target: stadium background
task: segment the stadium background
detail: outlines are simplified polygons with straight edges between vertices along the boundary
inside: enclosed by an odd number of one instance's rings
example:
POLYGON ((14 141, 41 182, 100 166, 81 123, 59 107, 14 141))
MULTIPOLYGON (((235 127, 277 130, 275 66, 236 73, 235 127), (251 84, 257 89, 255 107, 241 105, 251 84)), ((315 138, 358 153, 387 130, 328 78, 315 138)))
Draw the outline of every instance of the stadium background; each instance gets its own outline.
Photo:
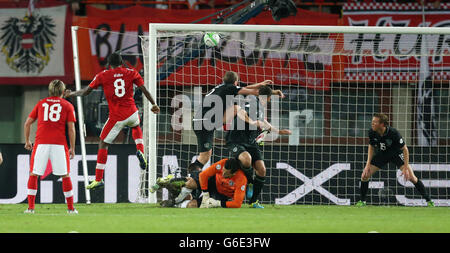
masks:
MULTIPOLYGON (((47 82, 56 77, 64 80, 73 90, 72 53, 70 46, 71 40, 69 31, 71 25, 122 32, 144 33, 148 30, 147 23, 152 22, 163 22, 178 23, 189 22, 214 12, 211 7, 221 8, 231 5, 226 1, 211 1, 204 5, 201 1, 184 1, 143 4, 136 5, 135 1, 120 1, 120 4, 110 4, 115 1, 42 1, 36 3, 37 8, 66 6, 68 12, 53 14, 64 21, 64 32, 56 35, 63 36, 61 44, 65 48, 53 52, 51 60, 53 64, 65 67, 58 73, 26 75, 17 78, 17 73, 2 68, 0 78, 0 145, 5 162, 0 170, 0 203, 24 203, 27 197, 18 193, 26 188, 24 183, 21 191, 20 183, 21 171, 26 164, 22 159, 29 154, 23 148, 23 123, 36 102, 47 95, 47 82), (125 18, 116 20, 117 14, 125 18)), ((365 115, 357 115, 359 119, 346 122, 341 115, 351 115, 356 109, 351 107, 357 103, 340 101, 341 95, 354 94, 355 99, 360 91, 369 104, 379 104, 378 110, 389 114, 393 125, 402 132, 407 142, 414 146, 415 126, 395 121, 402 114, 413 112, 415 104, 411 103, 394 108, 402 103, 394 100, 401 98, 401 89, 390 90, 386 88, 386 84, 376 82, 375 76, 372 81, 361 84, 355 83, 346 87, 337 87, 335 83, 330 83, 313 93, 318 96, 311 96, 310 87, 299 85, 295 92, 285 94, 288 100, 302 102, 307 107, 321 105, 317 101, 323 99, 323 108, 316 110, 324 114, 316 117, 323 120, 314 123, 314 131, 310 134, 310 138, 326 136, 329 142, 319 147, 306 145, 298 146, 298 152, 283 153, 286 157, 272 157, 266 161, 270 168, 277 168, 276 163, 289 161, 290 165, 296 169, 296 163, 303 164, 311 159, 305 152, 313 149, 336 150, 349 155, 341 156, 326 155, 313 159, 319 164, 311 164, 312 169, 327 168, 334 163, 349 164, 351 170, 342 172, 339 177, 330 179, 327 183, 330 192, 340 198, 355 201, 355 193, 349 190, 357 187, 359 171, 363 168, 365 158, 366 130, 370 121, 373 107, 368 108, 365 115), (373 87, 370 94, 354 88, 368 83, 373 87), (341 121, 339 131, 335 131, 331 126, 337 120, 341 121), (354 131, 355 121, 360 131, 354 131), (346 105, 335 107, 338 102, 346 105)), ((299 13, 296 17, 285 18, 278 24, 301 25, 350 25, 345 17, 357 6, 358 10, 382 10, 388 8, 396 8, 380 1, 363 1, 357 5, 351 1, 296 1, 299 13)), ((125 130, 120 135, 115 146, 111 147, 111 155, 116 155, 117 185, 111 187, 112 194, 96 195, 93 202, 125 202, 132 201, 129 172, 134 168, 130 157, 134 152, 130 132, 125 130)), ((101 54, 100 47, 105 47, 114 50, 125 47, 134 41, 118 40, 111 40, 100 34, 90 34, 86 30, 79 33, 80 60, 83 85, 87 85, 96 73, 104 68, 107 54, 101 54)), ((90 95, 84 101, 88 134, 88 155, 95 155, 99 132, 107 117, 105 104, 100 91, 90 95)), ((426 162, 423 157, 435 162, 448 162, 449 127, 440 127, 438 145, 434 147, 425 147, 411 148, 411 163, 414 163, 414 157, 420 155, 422 162, 426 162)), ((60 184, 55 177, 49 176, 39 188, 37 203, 63 203, 63 197, 59 195, 60 184), (43 184, 47 186, 43 192, 43 184)), ((449 126, 449 82, 442 82, 443 86, 433 87, 433 92, 446 99, 442 99, 436 104, 439 114, 436 123, 442 126, 449 126)), ((287 189, 271 189, 277 197, 279 192, 287 193, 296 189, 289 188, 289 182, 278 182, 277 173, 288 173, 271 169, 269 187, 279 184, 287 189)), ((22 8, 25 16, 28 1, 0 1, 0 12, 7 13, 8 8, 22 8)), ((269 13, 264 13, 252 20, 250 24, 274 24, 269 13)), ((427 1, 429 6, 437 12, 450 7, 445 1, 427 1)), ((304 196, 308 202, 328 203, 324 196, 318 194, 304 196)), ((139 70, 143 67, 140 57, 126 57, 127 62, 139 70)), ((418 6, 417 1, 399 1, 402 8, 414 8, 418 6)), ((434 15, 433 23, 450 23, 446 15, 434 15)), ((381 175, 382 178, 390 178, 388 185, 397 184, 395 171, 389 171, 392 175, 381 175)), ((82 184, 80 180, 78 190, 78 201, 83 203, 82 184)), ((440 190, 439 196, 450 198, 445 188, 440 190)), ((438 173, 431 173, 427 178, 439 178, 438 173)), ((371 194, 372 201, 381 202, 376 195, 371 194)), ((266 151, 266 157, 281 153, 266 151)), ((90 175, 94 174, 93 168, 94 162, 90 162, 90 175)), ((371 21, 375 26, 379 17, 372 17, 371 21)), ((6 55, 0 54, 0 61, 4 64, 6 55)), ((396 203, 396 199, 387 199, 384 203, 396 203)), ((274 145, 274 149, 282 150, 284 145, 274 145)), ((2 27, 7 16, 2 15, 2 27)), ((438 77, 448 80, 444 73, 438 77)), ((81 165, 77 174, 82 175, 81 165)), ((420 16, 410 18, 419 21, 420 16)), ((406 188, 402 191, 412 191, 412 188, 406 188)), ((305 174, 311 179, 314 174, 305 174)), ((352 78, 342 73, 344 78, 352 78)), ((210 88, 215 84, 205 84, 210 88)), ((138 102, 140 94, 135 94, 138 102)), ((431 189, 431 194, 439 189, 431 189)), ((184 169, 187 164, 180 164, 184 169)), ((168 125, 161 122, 161 126, 168 125)))

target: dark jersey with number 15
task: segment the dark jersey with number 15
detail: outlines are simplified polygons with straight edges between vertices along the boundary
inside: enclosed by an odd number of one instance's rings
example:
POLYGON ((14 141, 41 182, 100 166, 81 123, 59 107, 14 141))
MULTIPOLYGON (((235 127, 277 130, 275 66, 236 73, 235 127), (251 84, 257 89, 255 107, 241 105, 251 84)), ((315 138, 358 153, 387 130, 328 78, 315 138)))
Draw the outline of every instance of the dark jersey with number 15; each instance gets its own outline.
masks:
POLYGON ((400 133, 394 128, 387 126, 385 132, 382 137, 376 132, 371 129, 368 131, 369 139, 369 143, 375 148, 376 152, 382 152, 395 154, 402 153, 402 149, 405 143, 400 133))

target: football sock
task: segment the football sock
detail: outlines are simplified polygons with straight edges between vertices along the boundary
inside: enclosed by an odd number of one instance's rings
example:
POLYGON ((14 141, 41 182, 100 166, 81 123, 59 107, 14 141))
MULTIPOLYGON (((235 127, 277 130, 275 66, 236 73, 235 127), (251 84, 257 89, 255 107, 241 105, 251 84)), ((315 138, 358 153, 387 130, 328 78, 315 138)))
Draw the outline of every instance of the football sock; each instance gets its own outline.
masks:
POLYGON ((369 181, 361 181, 360 194, 360 200, 362 201, 366 201, 366 195, 368 191, 369 183, 369 181))
POLYGON ((180 194, 176 197, 175 202, 175 203, 179 203, 183 201, 186 197, 187 196, 192 192, 192 189, 186 188, 187 187, 182 187, 180 194))
POLYGON ((62 185, 64 196, 65 196, 68 208, 68 210, 72 210, 74 209, 73 204, 73 196, 72 183, 70 177, 63 177, 62 180, 62 185))
POLYGON ((97 157, 96 174, 96 181, 101 181, 103 178, 104 170, 106 165, 107 159, 108 150, 106 149, 100 149, 99 148, 97 157))
POLYGON ((133 128, 132 129, 132 137, 134 140, 136 144, 136 149, 144 153, 143 136, 142 130, 141 130, 140 126, 138 126, 133 128))
POLYGON ((27 187, 28 189, 28 209, 34 209, 35 207, 35 199, 37 192, 37 182, 38 178, 39 177, 30 175, 29 178, 27 187))
POLYGON ((255 200, 258 200, 260 193, 261 192, 265 182, 265 177, 259 176, 260 175, 255 175, 254 183, 253 194, 252 199, 251 197, 250 203, 253 203, 257 201, 255 200))
POLYGON ((254 180, 253 179, 253 168, 251 167, 247 168, 242 168, 242 170, 244 173, 247 179, 247 184, 253 184, 254 180))
POLYGON ((427 202, 430 201, 431 201, 431 199, 427 193, 426 189, 425 188, 425 187, 420 179, 419 178, 416 184, 414 184, 415 187, 419 192, 426 200, 427 202))

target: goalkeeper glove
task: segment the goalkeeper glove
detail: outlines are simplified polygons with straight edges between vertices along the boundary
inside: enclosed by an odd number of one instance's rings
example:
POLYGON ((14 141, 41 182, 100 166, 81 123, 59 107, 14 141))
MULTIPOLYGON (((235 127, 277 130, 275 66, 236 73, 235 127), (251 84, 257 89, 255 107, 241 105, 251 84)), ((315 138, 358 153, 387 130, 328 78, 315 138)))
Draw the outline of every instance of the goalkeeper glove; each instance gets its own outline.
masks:
POLYGON ((200 206, 200 208, 207 208, 207 202, 210 197, 209 194, 209 192, 203 192, 202 197, 202 202, 200 206))
POLYGON ((214 208, 221 207, 221 202, 220 200, 216 200, 212 198, 209 198, 207 201, 207 208, 214 208))

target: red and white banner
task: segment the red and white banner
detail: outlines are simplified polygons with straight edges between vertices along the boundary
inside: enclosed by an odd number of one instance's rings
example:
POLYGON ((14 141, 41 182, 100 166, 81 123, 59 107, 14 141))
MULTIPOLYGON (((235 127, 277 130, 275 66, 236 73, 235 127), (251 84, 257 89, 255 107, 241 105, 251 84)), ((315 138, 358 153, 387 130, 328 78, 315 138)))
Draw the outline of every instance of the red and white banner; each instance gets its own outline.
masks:
POLYGON ((18 8, 12 5, 0 5, 0 49, 0 84, 19 85, 47 85, 52 79, 59 79, 67 83, 73 82, 73 67, 70 32, 71 16, 68 5, 41 5, 36 7, 30 16, 26 3, 23 3, 23 8, 18 8))
MULTIPOLYGON (((328 89, 332 71, 332 57, 325 54, 334 46, 336 38, 324 37, 319 40, 330 40, 323 44, 313 40, 309 44, 301 43, 301 35, 289 35, 287 39, 278 34, 266 34, 260 33, 258 44, 266 48, 278 48, 280 53, 261 50, 256 51, 251 48, 245 48, 241 51, 240 44, 230 43, 218 50, 208 49, 204 58, 191 61, 159 83, 165 85, 196 85, 217 84, 221 82, 222 73, 231 69, 240 73, 241 81, 251 83, 271 79, 278 84, 297 84, 318 89, 328 89), (309 49, 325 51, 323 56, 313 57, 303 53, 292 53, 293 50, 303 51, 309 49), (282 53, 286 49, 291 49, 291 53, 282 53), (327 48, 320 49, 320 45, 326 45, 327 48)), ((148 23, 189 23, 215 12, 215 10, 201 10, 189 12, 185 10, 163 10, 137 6, 118 10, 101 10, 91 7, 87 9, 87 23, 89 28, 94 28, 99 30, 89 30, 89 45, 85 40, 80 46, 81 66, 85 65, 83 61, 90 60, 93 67, 89 69, 81 69, 83 78, 92 77, 104 68, 107 56, 112 52, 132 46, 140 41, 138 34, 148 34, 148 23), (85 55, 88 51, 90 56, 85 55), (119 34, 114 32, 126 33, 119 34)), ((338 15, 322 14, 299 9, 297 16, 284 19, 275 24, 284 25, 338 25, 338 15)), ((249 24, 274 24, 271 14, 267 11, 250 20, 249 24)), ((143 67, 142 58, 134 55, 124 55, 128 64, 139 70, 143 67)), ((142 54, 142 49, 138 46, 125 51, 131 54, 142 54)), ((245 40, 256 42, 255 34, 247 33, 245 40)), ((239 38, 240 34, 231 35, 239 38)))
MULTIPOLYGON (((425 51, 428 57, 428 63, 434 81, 450 80, 450 36, 440 35, 425 35, 377 34, 344 34, 343 54, 345 55, 342 60, 344 71, 343 79, 348 81, 405 82, 419 82, 420 70, 420 54, 425 51), (424 51, 420 50, 423 44, 426 47, 424 51), (426 41, 422 44, 422 40, 426 41)), ((450 27, 450 4, 442 4, 437 8, 431 3, 424 6, 426 11, 422 12, 422 6, 416 3, 403 4, 391 3, 372 3, 368 4, 362 3, 351 3, 344 6, 343 11, 343 24, 351 26, 375 26, 398 27, 450 27)))

